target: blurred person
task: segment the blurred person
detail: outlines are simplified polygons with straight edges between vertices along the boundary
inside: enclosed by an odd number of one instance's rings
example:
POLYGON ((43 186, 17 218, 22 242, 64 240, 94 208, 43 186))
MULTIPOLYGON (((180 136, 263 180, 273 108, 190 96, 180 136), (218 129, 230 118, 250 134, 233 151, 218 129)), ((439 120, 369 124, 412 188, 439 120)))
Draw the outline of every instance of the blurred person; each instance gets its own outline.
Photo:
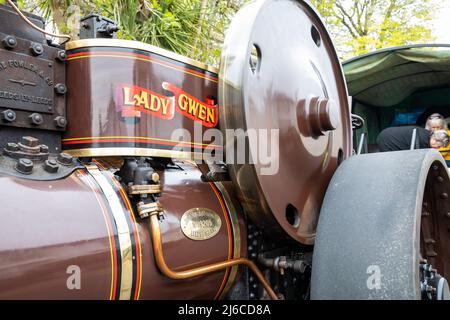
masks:
MULTIPOLYGON (((450 130, 448 130, 448 124, 447 120, 440 114, 438 113, 434 113, 428 117, 427 120, 425 127, 428 130, 432 132, 436 130, 446 130, 448 135, 450 135, 450 130)), ((450 166, 450 147, 448 146, 446 147, 439 148, 439 150, 444 158, 448 166, 450 166)))
POLYGON ((448 147, 449 142, 449 136, 446 130, 437 130, 433 132, 420 127, 410 126, 402 126, 400 127, 390 127, 381 131, 377 138, 377 142, 380 152, 392 151, 407 150, 411 149, 412 138, 414 130, 416 129, 416 138, 418 142, 418 149, 432 148, 436 149, 448 147))
POLYGON ((447 130, 447 124, 443 116, 437 113, 435 113, 429 116, 425 125, 425 129, 430 130, 428 131, 433 132, 437 130, 447 130))

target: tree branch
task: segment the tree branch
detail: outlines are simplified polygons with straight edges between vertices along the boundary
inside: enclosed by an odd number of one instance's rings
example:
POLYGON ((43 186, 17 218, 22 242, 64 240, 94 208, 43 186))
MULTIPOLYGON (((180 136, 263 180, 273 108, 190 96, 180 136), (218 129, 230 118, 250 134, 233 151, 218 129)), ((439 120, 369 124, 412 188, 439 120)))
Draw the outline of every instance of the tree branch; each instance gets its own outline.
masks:
POLYGON ((345 9, 340 1, 335 1, 334 3, 339 10, 341 15, 337 15, 341 17, 342 17, 342 21, 343 23, 351 32, 353 37, 355 37, 353 34, 359 34, 357 35, 362 36, 365 34, 361 34, 360 30, 356 24, 353 19, 353 15, 349 15, 345 9), (350 21, 348 22, 344 21, 346 17, 350 21))

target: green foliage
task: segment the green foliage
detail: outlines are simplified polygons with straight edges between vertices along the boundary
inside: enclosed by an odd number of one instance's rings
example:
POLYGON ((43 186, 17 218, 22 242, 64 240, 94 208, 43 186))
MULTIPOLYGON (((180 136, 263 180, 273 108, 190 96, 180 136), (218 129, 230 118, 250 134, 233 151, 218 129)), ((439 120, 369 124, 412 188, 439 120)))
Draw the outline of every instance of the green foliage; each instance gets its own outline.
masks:
POLYGON ((142 41, 159 47, 164 48, 206 63, 217 66, 219 62, 220 52, 225 30, 231 18, 247 0, 111 0, 22 0, 21 7, 33 12, 37 10, 54 24, 54 30, 63 33, 68 33, 74 38, 78 36, 79 26, 73 25, 75 14, 83 16, 96 12, 101 14, 118 22, 120 29, 118 37, 124 39, 142 41))
POLYGON ((154 0, 150 1, 118 0, 113 5, 113 18, 123 28, 119 36, 126 39, 141 41, 152 44, 213 65, 217 65, 219 60, 222 41, 224 32, 231 18, 244 2, 236 0, 232 1, 216 0, 154 0))
POLYGON ((439 9, 439 0, 424 0, 420 1, 414 0, 311 0, 323 17, 334 39, 339 53, 341 57, 347 58, 369 52, 377 49, 414 43, 431 41, 433 38, 431 33, 430 22, 432 18, 432 13, 439 9))
MULTIPOLYGON (((68 33, 76 39, 80 26, 74 23, 80 17, 96 12, 117 21, 121 29, 118 38, 141 41, 167 49, 206 63, 217 66, 218 64, 225 31, 231 19, 238 9, 249 0, 71 0, 19 0, 19 6, 29 11, 44 15, 54 26, 54 30, 63 33, 68 33)), ((419 42, 424 42, 432 40, 431 30, 429 26, 432 12, 438 10, 437 0, 310 0, 322 16, 332 36, 341 58, 347 58, 381 48, 419 42)))

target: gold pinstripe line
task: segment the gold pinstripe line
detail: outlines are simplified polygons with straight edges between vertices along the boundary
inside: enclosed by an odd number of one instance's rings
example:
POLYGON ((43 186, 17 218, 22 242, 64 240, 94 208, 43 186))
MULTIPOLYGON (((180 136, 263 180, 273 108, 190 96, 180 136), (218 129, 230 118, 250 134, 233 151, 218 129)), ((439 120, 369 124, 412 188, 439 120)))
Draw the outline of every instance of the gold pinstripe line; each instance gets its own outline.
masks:
POLYGON ((137 238, 138 242, 139 252, 140 257, 139 262, 139 271, 140 269, 139 278, 139 283, 137 296, 136 300, 139 300, 141 290, 142 280, 143 271, 142 270, 142 250, 141 243, 138 226, 139 226, 135 219, 134 212, 133 208, 130 202, 128 197, 127 197, 123 188, 122 187, 112 175, 111 174, 111 178, 114 183, 119 190, 119 192, 123 193, 124 197, 123 198, 126 202, 131 211, 130 213, 131 217, 136 229, 137 238))
POLYGON ((113 188, 108 182, 96 165, 89 164, 85 166, 91 176, 96 180, 103 192, 111 208, 117 228, 120 250, 122 267, 121 270, 121 282, 119 300, 130 300, 131 295, 133 271, 132 254, 132 245, 131 236, 127 221, 119 199, 117 194, 113 188))
MULTIPOLYGON (((234 249, 233 256, 234 259, 241 257, 241 242, 240 235, 239 222, 236 210, 227 192, 222 183, 218 182, 214 182, 214 184, 217 188, 222 197, 228 212, 233 233, 233 245, 234 249)), ((229 290, 234 282, 236 278, 238 270, 237 266, 231 268, 229 276, 226 284, 219 299, 223 299, 226 294, 229 290)))
MULTIPOLYGON (((102 215, 105 223, 108 235, 109 246, 110 250, 111 270, 111 279, 110 296, 109 300, 113 300, 113 296, 114 276, 114 260, 113 256, 112 239, 111 241, 112 236, 110 231, 109 224, 107 218, 102 206, 100 206, 101 212, 102 210, 102 215)), ((90 182, 88 176, 86 180, 81 182, 85 182, 92 190, 97 201, 99 202, 102 201, 98 198, 94 185, 90 182)), ((80 177, 84 177, 84 175, 79 173, 76 174, 82 176, 80 177)), ((78 176, 77 178, 81 180, 78 176)))
POLYGON ((86 137, 72 138, 62 139, 63 142, 70 141, 86 140, 97 139, 101 140, 102 139, 133 139, 150 140, 161 141, 179 143, 189 144, 203 146, 222 147, 219 145, 209 144, 199 143, 187 141, 182 141, 165 139, 148 137, 130 136, 102 136, 100 137, 86 137))
POLYGON ((105 55, 97 54, 87 54, 89 55, 85 55, 68 58, 68 61, 87 58, 100 57, 119 58, 123 58, 137 60, 154 63, 168 68, 188 74, 192 75, 199 78, 202 78, 209 81, 216 83, 218 83, 219 82, 208 77, 202 76, 179 68, 174 66, 170 66, 166 64, 156 61, 149 59, 142 58, 134 56, 118 55, 113 55, 103 54, 105 55))

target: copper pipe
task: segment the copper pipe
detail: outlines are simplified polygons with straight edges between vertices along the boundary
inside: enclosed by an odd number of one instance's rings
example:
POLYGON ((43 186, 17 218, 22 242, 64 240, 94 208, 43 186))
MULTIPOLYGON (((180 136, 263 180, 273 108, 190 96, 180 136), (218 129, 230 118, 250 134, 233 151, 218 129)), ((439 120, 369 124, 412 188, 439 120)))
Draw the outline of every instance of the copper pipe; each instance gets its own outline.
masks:
POLYGON ((159 222, 157 215, 150 215, 150 222, 151 226, 153 247, 156 263, 162 273, 166 276, 173 279, 185 279, 195 277, 242 264, 250 268, 261 283, 272 300, 278 300, 278 297, 272 289, 262 273, 252 261, 244 258, 233 259, 204 266, 188 270, 180 271, 174 271, 169 268, 164 260, 159 222))
POLYGON ((38 31, 50 36, 60 38, 65 38, 68 40, 67 41, 71 39, 72 38, 68 35, 57 34, 49 32, 37 26, 27 18, 15 4, 10 0, 6 0, 8 3, 18 14, 27 24, 38 31))

